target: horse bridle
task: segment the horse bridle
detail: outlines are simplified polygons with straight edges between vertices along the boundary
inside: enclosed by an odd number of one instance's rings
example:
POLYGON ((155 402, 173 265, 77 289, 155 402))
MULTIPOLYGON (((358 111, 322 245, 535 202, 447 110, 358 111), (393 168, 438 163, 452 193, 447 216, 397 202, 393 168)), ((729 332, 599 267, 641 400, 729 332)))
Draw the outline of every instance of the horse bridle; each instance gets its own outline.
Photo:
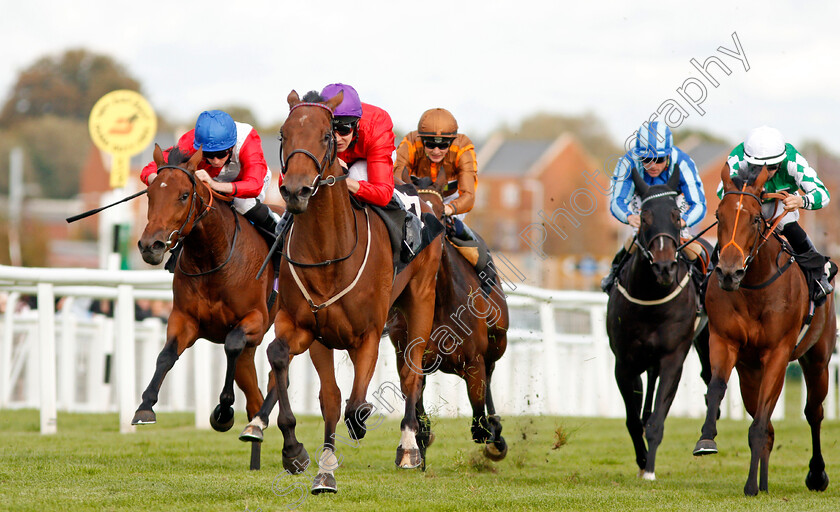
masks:
MULTIPOLYGON (((183 239, 187 236, 182 234, 192 219, 191 231, 194 226, 207 215, 213 207, 214 192, 206 183, 202 182, 208 190, 210 194, 210 200, 206 204, 197 192, 197 183, 193 173, 182 167, 168 164, 158 167, 157 173, 164 169, 176 169, 181 171, 186 174, 192 185, 192 190, 189 210, 188 214, 180 228, 170 233, 165 244, 169 251, 172 252, 181 244, 183 239), (204 206, 204 210, 193 219, 193 213, 195 205, 199 200, 204 206), (177 236, 175 242, 172 241, 173 236, 177 236)), ((218 266, 208 271, 196 273, 188 273, 181 268, 179 256, 178 260, 178 266, 184 276, 195 277, 212 273, 217 271, 223 267, 231 260, 240 228, 239 223, 238 216, 234 214, 236 225, 230 251, 225 261, 218 266)))
MULTIPOLYGON (((729 242, 728 242, 720 248, 720 253, 731 244, 744 256, 743 267, 745 270, 753 260, 761 246, 768 240, 768 226, 766 222, 760 222, 761 227, 759 231, 759 236, 757 236, 749 253, 745 253, 743 249, 735 240, 735 236, 737 229, 737 222, 741 212, 741 202, 744 196, 750 197, 756 200, 760 209, 762 204, 761 198, 755 194, 745 191, 746 183, 741 190, 734 190, 723 193, 723 196, 732 195, 738 195, 740 196, 734 224, 732 236, 729 242)), ((780 215, 776 220, 773 226, 774 229, 783 215, 780 215)))
MULTIPOLYGON (((644 245, 640 240, 642 233, 640 231, 635 238, 634 242, 636 246, 641 252, 644 257, 651 263, 653 262, 653 256, 648 247, 657 239, 661 237, 670 238, 678 248, 675 254, 675 259, 679 251, 680 241, 675 237, 667 233, 658 233, 644 245)), ((650 200, 663 197, 677 196, 679 192, 673 191, 665 192, 654 194, 642 200, 640 207, 650 200)))
POLYGON ((284 140, 281 132, 278 138, 280 141, 280 154, 281 176, 285 177, 287 167, 291 157, 298 153, 304 155, 309 158, 315 163, 317 170, 317 175, 310 186, 313 189, 312 196, 316 194, 319 186, 323 185, 330 186, 334 185, 339 181, 347 179, 348 173, 338 177, 334 176, 328 176, 325 180, 322 173, 334 163, 337 155, 337 149, 336 145, 335 134, 332 128, 333 111, 326 105, 321 103, 302 102, 291 107, 290 114, 295 109, 302 106, 314 106, 324 109, 329 113, 330 119, 329 137, 326 151, 323 158, 319 160, 312 152, 302 148, 294 149, 284 158, 284 140))

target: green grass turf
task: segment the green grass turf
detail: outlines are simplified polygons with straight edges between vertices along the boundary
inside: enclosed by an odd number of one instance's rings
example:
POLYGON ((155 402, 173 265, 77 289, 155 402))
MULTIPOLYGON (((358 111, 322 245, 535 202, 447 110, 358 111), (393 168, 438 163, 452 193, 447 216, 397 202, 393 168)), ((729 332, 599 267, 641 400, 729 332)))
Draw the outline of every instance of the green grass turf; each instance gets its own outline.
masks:
MULTIPOLYGON (((656 482, 637 479, 633 451, 623 420, 577 417, 502 417, 509 457, 499 463, 488 462, 469 439, 469 418, 433 420, 436 442, 428 452, 428 471, 395 469, 395 449, 399 438, 399 421, 389 420, 370 432, 359 448, 338 444, 338 454, 344 459, 336 475, 339 493, 314 497, 306 492, 298 510, 366 511, 504 510, 840 510, 840 420, 823 422, 823 451, 831 481, 826 493, 811 492, 803 485, 811 452, 808 424, 798 417, 776 422, 776 446, 770 459, 770 491, 748 499, 742 495, 748 469, 747 421, 719 421, 718 446, 721 454, 697 458, 691 455, 702 422, 698 419, 669 418, 657 459, 656 482), (556 449, 558 428, 567 442, 556 449)), ((281 479, 281 435, 275 425, 266 432, 261 471, 248 471, 249 445, 237 440, 245 418, 226 434, 193 428, 193 416, 185 413, 158 414, 158 424, 137 429, 137 434, 119 434, 117 414, 58 414, 58 435, 40 436, 38 411, 0 411, 0 511, 282 511, 297 497, 297 487, 307 491, 314 473, 281 479), (279 497, 274 491, 286 489, 296 496, 279 497)), ((313 457, 323 439, 320 417, 298 417, 298 435, 313 457)))

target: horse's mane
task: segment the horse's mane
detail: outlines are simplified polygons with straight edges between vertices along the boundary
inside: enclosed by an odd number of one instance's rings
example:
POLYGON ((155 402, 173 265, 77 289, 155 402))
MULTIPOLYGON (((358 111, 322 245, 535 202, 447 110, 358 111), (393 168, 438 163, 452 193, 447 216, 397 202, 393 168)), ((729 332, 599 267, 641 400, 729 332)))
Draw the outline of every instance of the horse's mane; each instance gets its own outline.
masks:
POLYGON ((314 90, 308 92, 303 96, 302 101, 308 103, 319 103, 325 101, 325 98, 321 96, 321 94, 314 90))
POLYGON ((762 166, 748 164, 739 168, 737 176, 732 178, 733 181, 738 188, 739 189, 743 188, 744 184, 749 185, 753 184, 762 170, 762 166))

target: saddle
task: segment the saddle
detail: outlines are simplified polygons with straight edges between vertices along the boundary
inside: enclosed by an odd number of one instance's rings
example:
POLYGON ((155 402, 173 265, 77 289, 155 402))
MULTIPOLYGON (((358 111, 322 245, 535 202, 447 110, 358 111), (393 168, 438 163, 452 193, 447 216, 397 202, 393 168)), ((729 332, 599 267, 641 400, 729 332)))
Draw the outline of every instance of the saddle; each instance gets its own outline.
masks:
MULTIPOLYGON (((444 230, 444 226, 438 220, 433 213, 428 212, 417 215, 411 211, 406 210, 401 200, 395 194, 389 203, 383 207, 368 204, 364 205, 351 195, 351 204, 358 209, 368 207, 378 214, 383 221, 389 234, 393 256, 395 275, 402 271, 410 262, 444 230)), ((416 189, 410 184, 396 186, 401 193, 417 197, 416 189)))

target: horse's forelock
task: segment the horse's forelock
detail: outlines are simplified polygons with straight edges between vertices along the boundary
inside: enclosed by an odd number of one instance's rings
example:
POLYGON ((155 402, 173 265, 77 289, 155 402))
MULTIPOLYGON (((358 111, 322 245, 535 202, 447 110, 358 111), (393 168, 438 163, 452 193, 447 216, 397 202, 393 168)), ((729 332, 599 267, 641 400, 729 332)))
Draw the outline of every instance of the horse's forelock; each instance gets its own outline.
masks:
POLYGON ((187 152, 182 152, 177 146, 171 149, 168 156, 167 163, 170 165, 179 165, 189 160, 190 156, 187 152))
POLYGON ((302 102, 309 103, 319 103, 327 100, 318 92, 313 90, 306 93, 302 98, 302 102))

